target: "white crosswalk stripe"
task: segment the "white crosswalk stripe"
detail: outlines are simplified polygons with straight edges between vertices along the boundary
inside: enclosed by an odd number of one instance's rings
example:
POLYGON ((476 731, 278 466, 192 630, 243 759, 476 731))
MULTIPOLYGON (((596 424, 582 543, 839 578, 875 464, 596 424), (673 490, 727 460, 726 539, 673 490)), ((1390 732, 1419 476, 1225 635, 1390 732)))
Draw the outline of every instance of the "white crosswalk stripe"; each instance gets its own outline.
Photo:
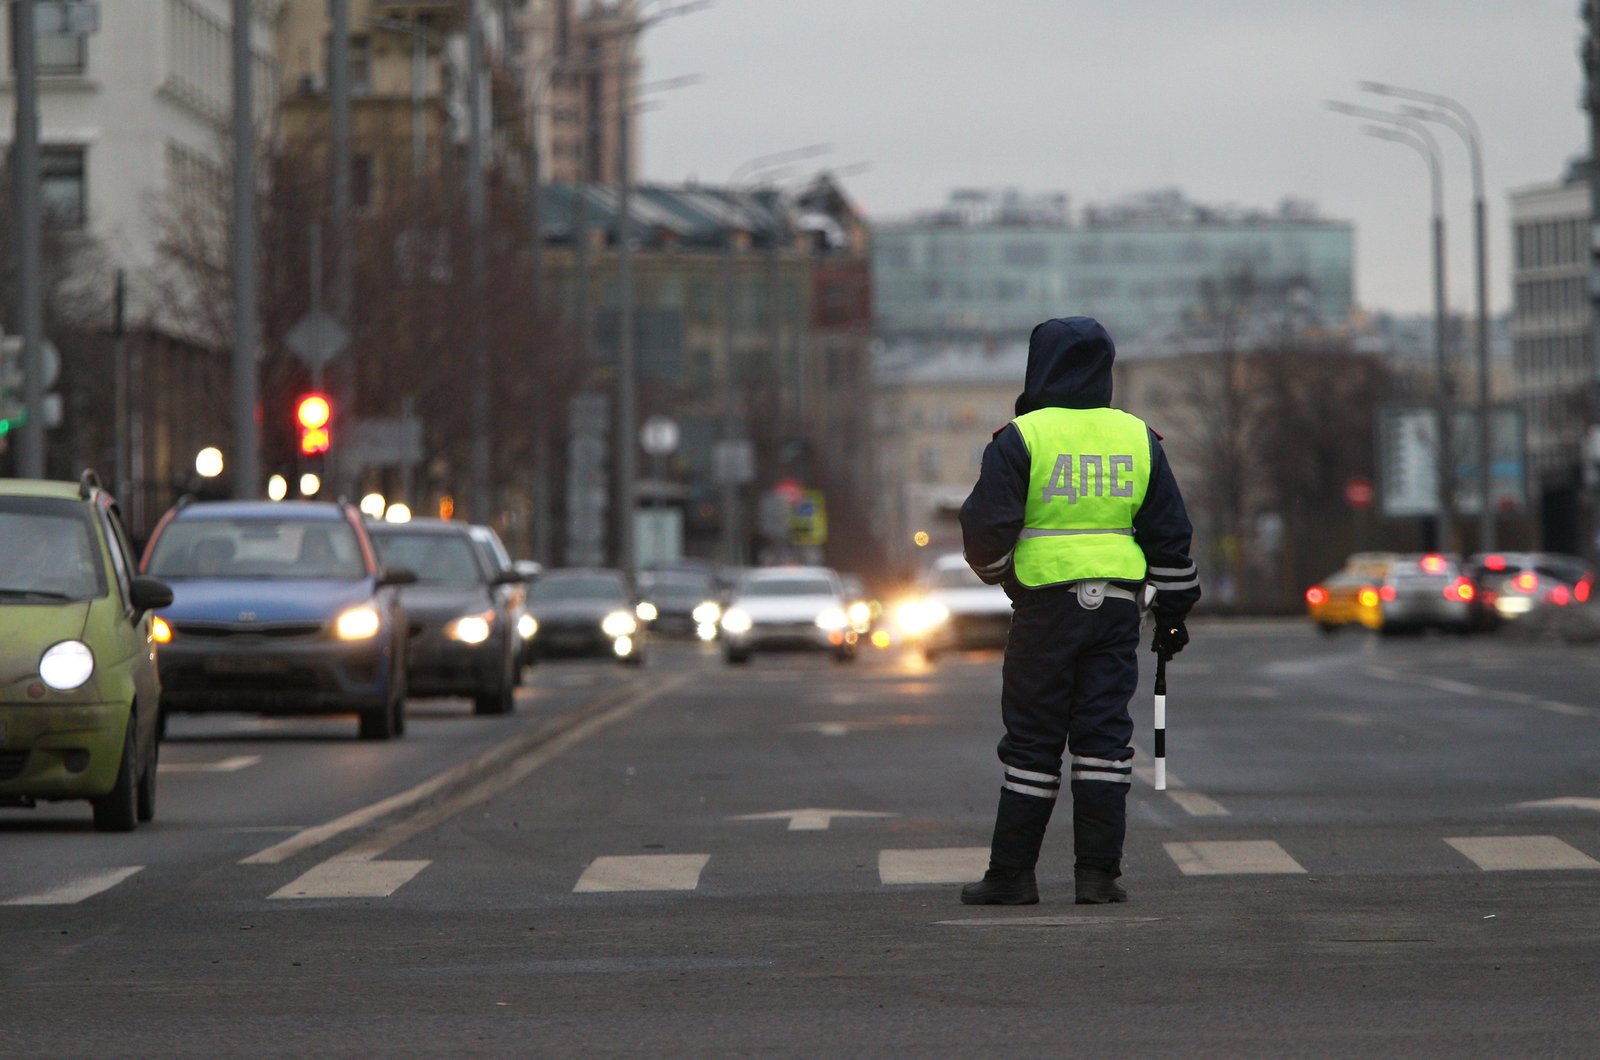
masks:
POLYGON ((981 877, 988 867, 989 847, 968 847, 963 848, 907 849, 882 850, 879 854, 879 874, 882 884, 943 884, 971 882, 981 877))
POLYGON ((1574 869, 1591 870, 1600 869, 1600 862, 1553 836, 1543 835, 1524 836, 1460 837, 1445 839, 1447 843, 1485 871, 1524 871, 1574 869))
POLYGON ((1186 875, 1279 874, 1305 873, 1306 869, 1273 840, 1249 841, 1169 842, 1164 844, 1166 851, 1180 870, 1186 875))
POLYGON ((600 857, 591 862, 573 889, 575 893, 665 891, 692 891, 698 887, 701 874, 711 857, 706 854, 682 855, 644 855, 600 857))
POLYGON ((75 878, 67 882, 51 888, 0 902, 3 906, 35 906, 76 904, 109 890, 143 870, 144 866, 128 866, 104 870, 75 878))

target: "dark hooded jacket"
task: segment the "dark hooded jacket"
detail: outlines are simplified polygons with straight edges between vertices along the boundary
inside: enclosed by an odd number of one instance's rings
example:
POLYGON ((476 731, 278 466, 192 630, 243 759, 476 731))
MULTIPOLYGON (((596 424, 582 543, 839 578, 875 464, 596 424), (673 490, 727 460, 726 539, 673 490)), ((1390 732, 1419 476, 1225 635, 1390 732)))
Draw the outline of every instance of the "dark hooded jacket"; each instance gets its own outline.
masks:
MULTIPOLYGON (((1029 589, 1016 581, 1010 560, 1023 526, 1030 476, 1030 455, 1018 429, 1012 422, 996 432, 983 455, 979 480, 960 510, 966 560, 985 582, 1003 584, 1017 604, 1059 595, 1061 588, 1029 589)), ((1017 417, 1047 407, 1082 409, 1110 407, 1115 349, 1111 337, 1097 321, 1088 317, 1070 317, 1043 322, 1031 334, 1024 388, 1014 404, 1017 417)), ((1154 607, 1158 620, 1182 619, 1200 597, 1197 571, 1189 555, 1193 529, 1158 435, 1150 430, 1151 475, 1144 500, 1134 519, 1134 537, 1146 556, 1150 582, 1159 590, 1154 607)))

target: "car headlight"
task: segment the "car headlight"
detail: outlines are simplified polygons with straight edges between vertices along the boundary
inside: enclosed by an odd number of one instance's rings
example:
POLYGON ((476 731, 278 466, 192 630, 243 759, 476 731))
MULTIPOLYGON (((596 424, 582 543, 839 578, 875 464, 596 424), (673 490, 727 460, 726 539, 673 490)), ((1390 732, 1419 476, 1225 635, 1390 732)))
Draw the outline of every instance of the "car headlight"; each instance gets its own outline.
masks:
POLYGON ((634 616, 626 611, 618 610, 606 615, 601 624, 602 632, 609 637, 618 638, 633 635, 637 630, 637 622, 634 616))
POLYGON ((635 613, 640 620, 647 622, 652 622, 656 620, 659 614, 657 607, 651 601, 642 601, 635 607, 635 613))
POLYGON ((530 614, 525 613, 518 618, 518 633, 522 640, 532 639, 536 634, 539 628, 537 620, 530 614))
POLYGON ((721 625, 724 631, 735 634, 743 634, 749 632, 753 626, 753 620, 747 612, 739 608, 731 608, 722 616, 721 625))
POLYGON ((491 610, 483 612, 461 616, 446 625, 444 633, 447 638, 460 642, 474 645, 483 643, 488 640, 492 630, 494 614, 491 610))
POLYGON ((836 607, 825 609, 815 618, 815 625, 825 631, 838 631, 844 629, 848 624, 848 617, 842 609, 836 607))
POLYGON ((173 638, 173 632, 169 623, 159 616, 152 616, 150 627, 151 640, 159 644, 166 644, 171 642, 173 638))
POLYGON ((381 618, 376 609, 370 606, 359 606, 347 609, 338 615, 335 621, 334 631, 337 638, 344 641, 352 641, 369 639, 377 635, 381 628, 381 618))
POLYGON ((88 681, 94 670, 94 657, 89 647, 80 641, 70 640, 55 644, 44 652, 39 663, 39 674, 42 681, 51 688, 60 691, 69 691, 79 688, 88 681))
POLYGON ((907 635, 915 637, 926 634, 949 618, 948 608, 938 601, 923 599, 904 601, 897 608, 895 614, 895 622, 907 635))
POLYGON ((717 602, 708 600, 701 603, 695 607, 691 615, 697 625, 715 625, 721 617, 721 607, 717 602))
POLYGON ((872 620, 872 610, 869 604, 864 601, 856 601, 848 606, 847 615, 852 626, 859 628, 867 626, 872 620))

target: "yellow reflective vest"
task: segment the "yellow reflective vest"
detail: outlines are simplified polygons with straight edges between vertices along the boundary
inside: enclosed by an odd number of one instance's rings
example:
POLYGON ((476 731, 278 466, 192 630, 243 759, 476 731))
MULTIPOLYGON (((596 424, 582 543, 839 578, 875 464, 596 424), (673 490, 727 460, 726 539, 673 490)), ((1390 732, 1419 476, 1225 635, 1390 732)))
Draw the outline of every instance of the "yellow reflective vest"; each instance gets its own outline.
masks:
POLYGON ((1080 409, 1044 408, 1013 420, 1030 454, 1030 477, 1023 529, 1014 553, 1015 576, 1026 587, 1040 587, 1088 579, 1144 580, 1147 568, 1144 554, 1134 539, 1133 519, 1145 497, 1151 473, 1151 449, 1146 423, 1131 414, 1110 408, 1080 409))

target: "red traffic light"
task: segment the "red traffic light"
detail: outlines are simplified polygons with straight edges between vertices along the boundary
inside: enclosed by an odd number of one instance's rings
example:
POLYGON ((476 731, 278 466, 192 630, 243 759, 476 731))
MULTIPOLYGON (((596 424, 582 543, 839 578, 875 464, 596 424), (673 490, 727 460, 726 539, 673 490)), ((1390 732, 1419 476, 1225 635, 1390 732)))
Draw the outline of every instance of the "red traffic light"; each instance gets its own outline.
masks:
POLYGON ((331 406, 327 397, 319 393, 312 393, 301 397, 296 406, 296 419, 300 428, 299 448, 303 455, 316 455, 328 452, 330 445, 331 406))
POLYGON ((331 420, 331 406, 326 396, 313 392, 302 397, 296 407, 296 420, 303 429, 311 431, 326 427, 331 420))

